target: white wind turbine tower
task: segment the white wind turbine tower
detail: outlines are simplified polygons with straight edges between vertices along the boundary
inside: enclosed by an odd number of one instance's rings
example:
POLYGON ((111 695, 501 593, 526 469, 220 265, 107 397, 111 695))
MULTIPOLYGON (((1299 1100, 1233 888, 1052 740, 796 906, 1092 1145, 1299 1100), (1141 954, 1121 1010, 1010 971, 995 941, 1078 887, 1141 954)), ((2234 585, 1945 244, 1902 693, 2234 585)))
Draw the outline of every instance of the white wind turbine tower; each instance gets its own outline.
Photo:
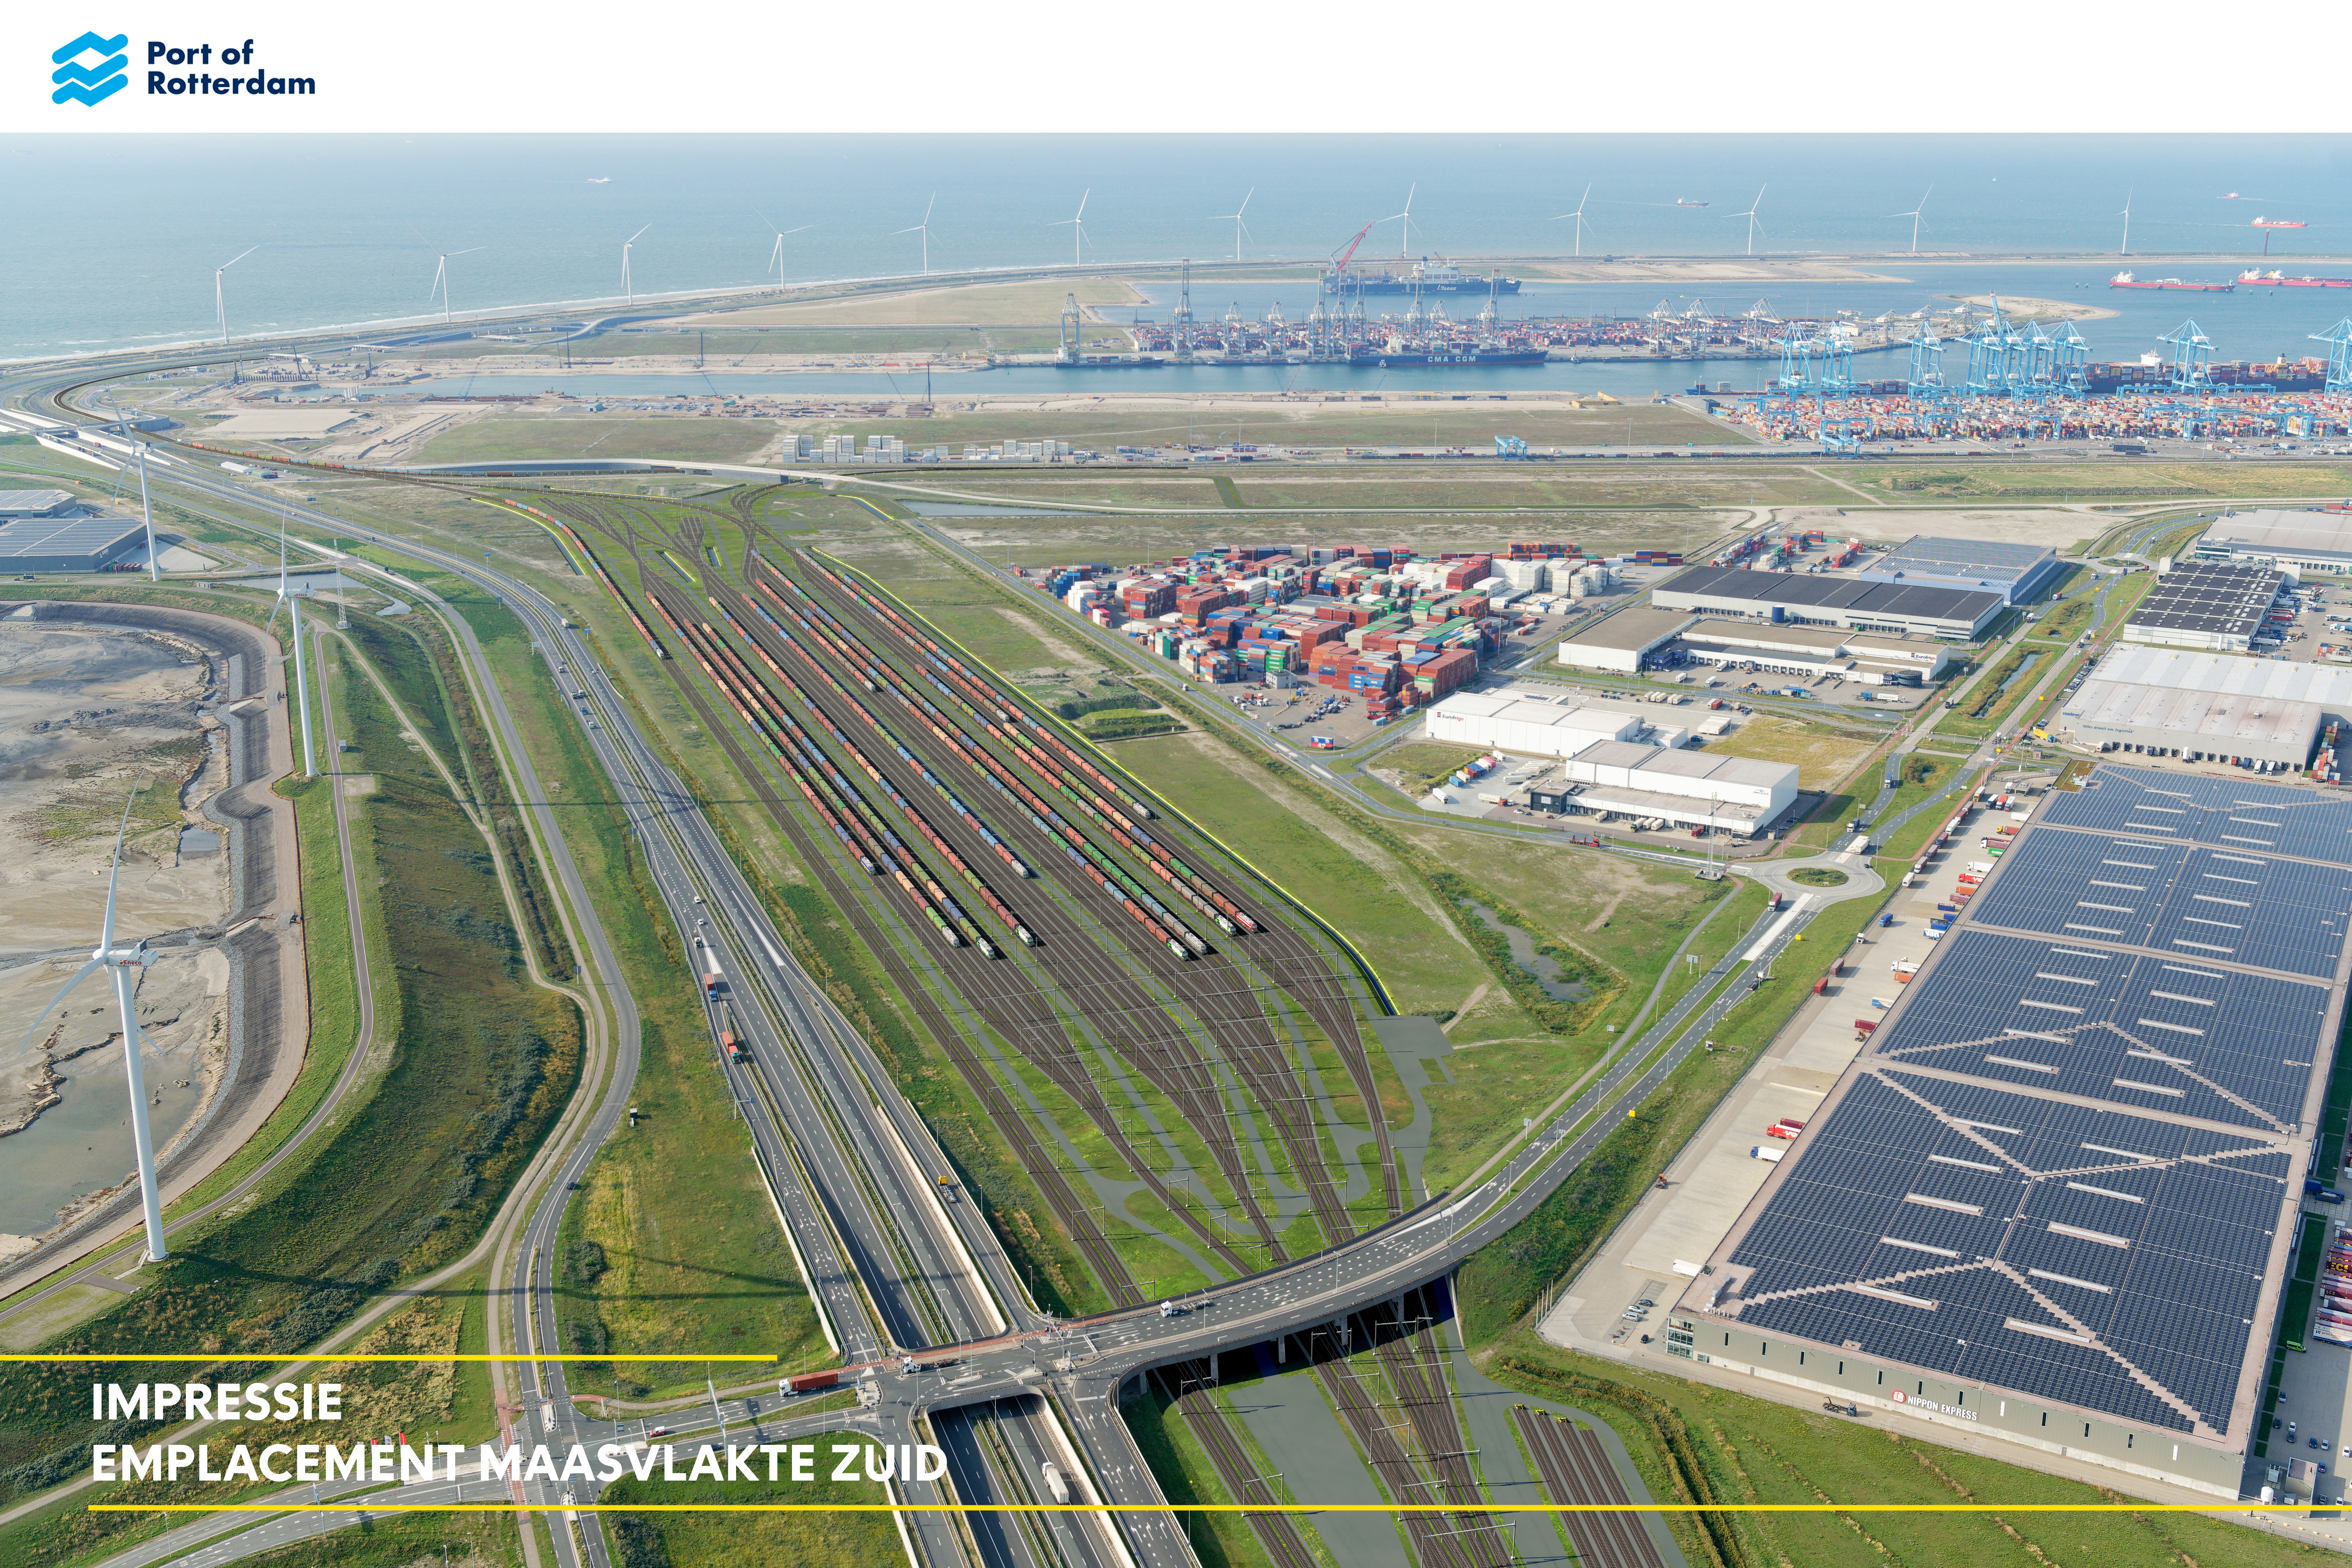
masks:
POLYGON ((1754 242, 1758 229, 1757 214, 1760 206, 1761 198, 1768 186, 1759 186, 1759 195, 1751 204, 1750 209, 1739 214, 1727 215, 1734 217, 1745 217, 1748 223, 1748 228, 1746 254, 1751 258, 1754 254, 1754 242))
POLYGON ((625 301, 634 304, 633 282, 631 273, 631 256, 634 241, 651 226, 649 222, 630 237, 624 244, 621 263, 625 301))
POLYGON ((922 237, 922 273, 928 276, 928 220, 935 205, 936 196, 935 192, 927 205, 923 221, 918 225, 894 232, 894 236, 912 232, 919 233, 922 237))
POLYGON ((1061 220, 1048 226, 1069 226, 1074 227, 1074 266, 1081 264, 1082 259, 1081 251, 1084 237, 1082 218, 1084 208, 1090 197, 1090 186, 1083 194, 1076 215, 1071 220, 1061 220))
POLYGON ((1417 190, 1417 182, 1409 186, 1408 198, 1402 212, 1389 216, 1401 222, 1401 239, 1400 262, 1409 259, 1411 226, 1410 213, 1411 204, 1417 190))
POLYGON ((1909 216, 1914 220, 1909 253, 1916 255, 1921 217, 1927 199, 1932 196, 1932 184, 1924 195, 1918 206, 1910 212, 1889 215, 1895 217, 1909 216))
POLYGON ((2128 239, 2132 195, 2137 187, 2127 187, 2126 204, 2118 215, 2124 219, 2121 244, 2118 256, 2128 256, 2128 239))
POLYGON ((773 271, 781 287, 784 281, 784 248, 782 241, 790 235, 805 231, 814 226, 802 225, 792 230, 781 230, 762 215, 759 215, 773 235, 773 243, 767 266, 768 269, 773 271))
MULTIPOLYGON (((280 550, 280 574, 276 605, 289 609, 297 688, 297 702, 300 712, 304 758, 305 778, 316 777, 315 758, 310 715, 308 704, 306 670, 301 644, 302 633, 299 619, 299 595, 289 591, 287 574, 285 517, 281 512, 280 550)), ((268 625, 274 628, 278 610, 275 605, 268 625)))
POLYGON ((138 439, 134 427, 124 417, 118 403, 110 394, 109 401, 116 416, 116 426, 132 443, 137 460, 145 531, 145 542, 151 582, 160 582, 160 577, 145 468, 145 444, 138 439))
POLYGON ((222 276, 226 269, 251 254, 259 247, 255 246, 215 268, 215 293, 216 313, 222 346, 227 346, 228 337, 226 325, 225 299, 222 276))
POLYGON ((1234 258, 1237 262, 1242 259, 1243 238, 1247 232, 1242 217, 1255 193, 1252 186, 1234 215, 1215 215, 1220 219, 1229 217, 1236 224, 1236 235, 1234 258))
POLYGON ((61 987, 25 1037, 27 1045, 47 1017, 84 978, 101 967, 110 970, 124 1040, 126 1072, 147 1241, 146 1260, 162 1263, 167 1257, 140 1050, 131 973, 152 964, 160 955, 146 948, 142 938, 127 948, 116 949, 113 941, 121 855, 137 791, 134 787, 119 828, 100 932, 89 960, 61 987))
POLYGON ((1584 209, 1589 200, 1591 186, 1588 183, 1578 207, 1569 214, 1558 215, 1552 221, 1562 221, 1573 218, 1576 224, 1574 254, 1580 258, 1582 232, 1585 226, 1584 209))
POLYGON ((442 253, 439 257, 433 286, 428 290, 428 306, 435 293, 438 292, 443 301, 445 310, 445 325, 450 324, 451 313, 446 263, 450 257, 474 253, 484 247, 477 247, 455 253, 442 253))

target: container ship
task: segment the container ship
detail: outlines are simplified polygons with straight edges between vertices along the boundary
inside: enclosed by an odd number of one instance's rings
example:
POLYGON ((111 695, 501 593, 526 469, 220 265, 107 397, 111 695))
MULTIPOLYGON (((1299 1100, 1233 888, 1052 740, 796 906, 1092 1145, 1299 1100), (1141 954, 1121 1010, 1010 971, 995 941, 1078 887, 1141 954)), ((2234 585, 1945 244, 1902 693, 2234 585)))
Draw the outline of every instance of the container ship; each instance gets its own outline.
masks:
POLYGON ((1492 348, 1468 349, 1405 347, 1397 349, 1360 349, 1348 355, 1347 364, 1379 368, 1518 365, 1545 364, 1549 353, 1543 348, 1492 348))
POLYGON ((2238 277, 2237 282, 2245 286, 2314 289, 2352 289, 2352 278, 2287 278, 2275 268, 2265 274, 2252 268, 2238 277))
POLYGON ((2236 285, 2232 282, 2211 282, 2186 281, 2177 279, 2137 280, 2131 271, 2120 271, 2110 279, 2110 287, 2158 290, 2225 292, 2233 291, 2236 285))
POLYGON ((1322 286, 1328 294, 1360 293, 1370 295, 1453 295, 1480 293, 1518 293, 1522 280, 1508 277, 1477 277, 1449 262, 1424 258, 1407 271, 1384 270, 1378 273, 1347 269, 1345 262, 1327 272, 1322 286))

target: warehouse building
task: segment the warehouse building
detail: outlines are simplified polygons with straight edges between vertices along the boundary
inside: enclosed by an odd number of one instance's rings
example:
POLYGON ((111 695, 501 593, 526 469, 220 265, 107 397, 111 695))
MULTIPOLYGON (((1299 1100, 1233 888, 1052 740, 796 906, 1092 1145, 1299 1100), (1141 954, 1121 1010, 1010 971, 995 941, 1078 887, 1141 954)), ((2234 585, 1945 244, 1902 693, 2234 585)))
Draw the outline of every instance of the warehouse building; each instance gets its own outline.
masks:
POLYGON ((2064 700, 2054 724, 2061 736, 2077 744, 2128 752, 2237 762, 2264 769, 2304 767, 2314 754, 2321 727, 2330 718, 2352 714, 2352 669, 2141 646, 2118 647, 2099 663, 2095 676, 2064 700))
POLYGON ((24 518, 65 516, 79 510, 79 504, 69 493, 62 489, 0 489, 0 522, 24 518))
POLYGON ((1865 567, 1846 574, 1863 580, 2000 593, 2008 604, 2030 603, 2050 585, 2063 569, 2053 547, 1916 535, 1865 567))
POLYGON ((2001 592, 1869 581, 1849 575, 1806 574, 1696 566, 1652 591, 1652 603, 1661 609, 1697 612, 1967 641, 1975 639, 2009 604, 2001 592))
POLYGON ((2304 572, 2340 574, 2352 570, 2352 512, 2261 509, 2225 514, 2202 535, 2193 552, 2200 560, 2270 564, 2304 572))
POLYGON ((1795 765, 1600 739, 1564 761, 1559 770, 1527 785, 1529 808, 1554 813, 1581 812, 1723 829, 1751 836, 1770 826, 1796 801, 1798 771, 1795 765))
POLYGON ((2209 650, 2245 652, 2258 641, 2276 640, 2273 611, 2289 581, 2284 573, 2264 564, 2189 561, 2177 563, 2162 574, 2138 605, 2122 630, 2123 641, 2209 650))
POLYGON ((1654 666, 1657 656, 1669 647, 1696 617, 1689 613, 1635 606, 1620 611, 1563 640, 1556 656, 1562 665, 1612 673, 1633 674, 1654 666))
POLYGON ((1655 731, 1646 713, 1632 706, 1567 695, 1556 702, 1543 696, 1456 692, 1432 707, 1426 725, 1430 738, 1489 750, 1559 757, 1572 755, 1599 740, 1633 741, 1648 738, 1654 745, 1670 744, 1683 736, 1681 730, 1655 731))
POLYGON ((1559 664, 1621 675, 1695 664, 1821 679, 1831 675, 1867 683, 1916 685, 1940 679, 1957 657, 1948 643, 1926 637, 1849 630, 1783 621, 1764 621, 1647 608, 1623 610, 1562 641, 1557 653, 1559 664))
POLYGON ((2304 1207, 2343 1009, 2352 916, 2352 799, 2297 788, 2102 765, 2079 790, 2053 792, 1889 1010, 1666 1318, 1668 1352, 1777 1386, 1807 1405, 1823 1397, 1934 1439, 1939 1427, 2234 1500, 2256 1440, 2269 1432, 2263 1389, 2273 1341, 2346 1331, 2309 1321, 2309 1300, 2286 1295, 2296 1244, 2325 1239, 2328 1211, 2304 1207))
POLYGON ((144 562, 143 523, 118 516, 37 514, 0 517, 0 575, 98 572, 144 562))

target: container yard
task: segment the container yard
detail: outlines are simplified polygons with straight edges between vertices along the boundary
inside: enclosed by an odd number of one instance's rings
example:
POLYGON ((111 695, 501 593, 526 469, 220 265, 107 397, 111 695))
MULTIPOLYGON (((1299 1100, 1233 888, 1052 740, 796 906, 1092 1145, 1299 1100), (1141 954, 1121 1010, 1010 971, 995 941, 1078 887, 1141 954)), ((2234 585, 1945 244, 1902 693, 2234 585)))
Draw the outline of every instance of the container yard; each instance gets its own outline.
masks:
POLYGON ((1098 563, 1045 570, 1011 568, 1016 578, 1096 625, 1122 632, 1202 685, 1246 687, 1236 701, 1254 716, 1286 731, 1331 716, 1353 721, 1343 736, 1306 736, 1310 747, 1343 743, 1455 691, 1486 669, 1512 663, 1627 589, 1626 568, 1680 565, 1680 552, 1646 550, 1618 557, 1587 557, 1574 542, 1517 542, 1497 551, 1443 552, 1428 559, 1405 547, 1265 545, 1234 546, 1121 568, 1098 563))

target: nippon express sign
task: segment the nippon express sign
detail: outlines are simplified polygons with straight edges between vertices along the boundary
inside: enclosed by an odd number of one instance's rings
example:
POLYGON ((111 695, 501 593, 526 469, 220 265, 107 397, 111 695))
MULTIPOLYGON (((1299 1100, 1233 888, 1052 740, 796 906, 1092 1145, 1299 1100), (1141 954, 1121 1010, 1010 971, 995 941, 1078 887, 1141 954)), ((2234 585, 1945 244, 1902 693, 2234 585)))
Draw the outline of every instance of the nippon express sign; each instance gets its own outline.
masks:
POLYGON ((95 108, 133 83, 133 52, 143 54, 143 89, 149 97, 263 97, 313 96, 317 89, 314 78, 282 74, 258 62, 262 48, 251 37, 218 43, 148 40, 134 47, 128 34, 107 37, 87 32, 52 51, 53 103, 95 108))

